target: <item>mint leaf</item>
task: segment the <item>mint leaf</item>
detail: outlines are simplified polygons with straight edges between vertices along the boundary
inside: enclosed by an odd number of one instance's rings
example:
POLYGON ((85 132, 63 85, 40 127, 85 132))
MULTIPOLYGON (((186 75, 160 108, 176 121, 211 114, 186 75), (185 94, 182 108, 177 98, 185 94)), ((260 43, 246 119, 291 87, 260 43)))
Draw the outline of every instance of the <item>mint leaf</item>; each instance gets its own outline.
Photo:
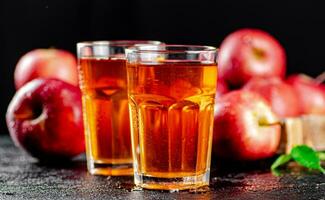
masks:
POLYGON ((288 155, 284 154, 280 156, 273 162, 273 164, 271 166, 271 170, 273 171, 280 166, 290 161, 292 157, 290 156, 292 155, 288 155))
POLYGON ((291 155, 294 160, 299 164, 310 169, 313 169, 318 170, 325 174, 325 170, 321 167, 320 162, 320 160, 316 152, 311 148, 305 145, 301 145, 294 147, 291 151, 291 155))
POLYGON ((281 170, 280 172, 277 168, 280 166, 285 164, 290 161, 292 157, 291 156, 291 155, 290 155, 285 154, 281 155, 275 160, 271 166, 271 170, 273 175, 278 176, 282 175, 281 174, 281 170))
POLYGON ((280 171, 282 170, 276 169, 274 169, 271 171, 274 176, 280 176, 284 174, 280 171))
POLYGON ((319 152, 317 153, 320 160, 325 161, 325 152, 319 152))

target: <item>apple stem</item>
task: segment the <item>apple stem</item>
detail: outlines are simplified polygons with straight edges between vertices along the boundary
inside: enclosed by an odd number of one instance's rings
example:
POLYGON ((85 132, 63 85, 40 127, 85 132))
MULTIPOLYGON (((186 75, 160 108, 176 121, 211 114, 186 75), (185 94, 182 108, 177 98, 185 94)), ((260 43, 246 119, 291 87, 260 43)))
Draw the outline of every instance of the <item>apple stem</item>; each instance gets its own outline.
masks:
POLYGON ((281 120, 276 122, 265 124, 258 124, 264 126, 268 126, 281 125, 281 127, 284 123, 283 120, 281 120))
POLYGON ((324 72, 317 76, 316 78, 316 82, 319 84, 320 84, 324 83, 325 79, 325 70, 324 72))

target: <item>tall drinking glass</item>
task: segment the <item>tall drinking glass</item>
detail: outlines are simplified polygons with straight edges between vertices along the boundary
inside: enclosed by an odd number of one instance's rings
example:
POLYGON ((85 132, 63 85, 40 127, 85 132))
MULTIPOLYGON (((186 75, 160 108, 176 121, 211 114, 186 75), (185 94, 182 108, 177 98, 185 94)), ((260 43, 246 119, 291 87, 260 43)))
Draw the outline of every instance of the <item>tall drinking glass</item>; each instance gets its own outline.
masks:
POLYGON ((80 88, 82 92, 83 114, 85 131, 86 145, 87 163, 88 169, 91 174, 102 175, 132 175, 132 158, 127 94, 127 89, 125 49, 133 45, 141 43, 157 44, 160 42, 150 41, 97 41, 93 42, 82 42, 77 44, 80 88))
POLYGON ((178 190, 195 188, 209 185, 210 163, 213 127, 214 100, 216 91, 217 75, 216 51, 215 47, 178 45, 134 46, 126 50, 127 56, 128 91, 131 126, 131 134, 134 168, 134 176, 135 184, 143 188, 151 189, 178 190))

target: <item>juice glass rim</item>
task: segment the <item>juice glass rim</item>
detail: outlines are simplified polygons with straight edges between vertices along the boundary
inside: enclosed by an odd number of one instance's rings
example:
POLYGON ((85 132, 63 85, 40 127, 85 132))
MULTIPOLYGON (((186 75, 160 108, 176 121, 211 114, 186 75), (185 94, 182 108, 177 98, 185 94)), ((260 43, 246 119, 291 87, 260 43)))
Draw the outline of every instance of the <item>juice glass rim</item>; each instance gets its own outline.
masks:
POLYGON ((125 52, 127 53, 125 54, 136 53, 166 53, 164 54, 173 53, 195 53, 214 52, 218 53, 218 48, 214 47, 215 46, 197 45, 192 45, 172 44, 166 44, 163 43, 159 44, 148 44, 144 45, 140 44, 136 44, 130 47, 126 48, 125 52), (157 46, 161 47, 163 48, 157 48, 157 46), (151 50, 150 47, 154 47, 151 50), (167 48, 173 48, 171 49, 165 49, 167 48), (143 49, 144 47, 145 45, 145 49, 143 49))
POLYGON ((139 44, 139 45, 141 44, 156 45, 163 44, 162 42, 155 40, 96 40, 94 41, 86 41, 78 42, 77 45, 78 50, 80 48, 94 46, 109 46, 124 47, 128 47, 133 46, 139 44))

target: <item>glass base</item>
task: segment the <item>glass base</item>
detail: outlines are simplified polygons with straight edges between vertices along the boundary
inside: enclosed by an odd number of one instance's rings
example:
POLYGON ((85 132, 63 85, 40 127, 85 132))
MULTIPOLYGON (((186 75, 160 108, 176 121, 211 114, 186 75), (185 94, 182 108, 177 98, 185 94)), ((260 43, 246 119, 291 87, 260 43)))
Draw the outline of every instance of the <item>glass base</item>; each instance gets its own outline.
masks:
POLYGON ((195 189, 209 185, 210 171, 207 171, 203 174, 194 176, 190 176, 173 178, 168 178, 154 177, 149 175, 141 174, 135 172, 134 177, 134 179, 136 186, 147 189, 160 190, 168 190, 173 191, 184 190, 195 189))
POLYGON ((128 176, 133 175, 133 167, 132 163, 115 164, 107 163, 100 163, 93 161, 88 161, 87 166, 88 164, 88 171, 93 175, 115 176, 128 176))

